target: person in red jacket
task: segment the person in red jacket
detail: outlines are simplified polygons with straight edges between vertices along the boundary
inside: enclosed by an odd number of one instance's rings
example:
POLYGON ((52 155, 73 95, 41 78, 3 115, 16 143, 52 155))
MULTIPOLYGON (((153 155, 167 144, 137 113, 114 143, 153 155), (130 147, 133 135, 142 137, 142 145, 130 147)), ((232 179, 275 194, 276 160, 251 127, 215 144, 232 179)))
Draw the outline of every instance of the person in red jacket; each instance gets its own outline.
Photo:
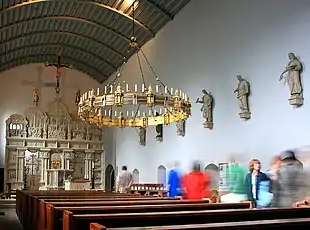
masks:
POLYGON ((211 187, 210 189, 211 181, 211 176, 206 172, 201 171, 201 166, 199 162, 195 162, 193 168, 192 172, 189 173, 183 176, 182 181, 183 188, 184 192, 183 198, 186 199, 195 200, 199 200, 205 198, 210 198, 211 196, 211 187))

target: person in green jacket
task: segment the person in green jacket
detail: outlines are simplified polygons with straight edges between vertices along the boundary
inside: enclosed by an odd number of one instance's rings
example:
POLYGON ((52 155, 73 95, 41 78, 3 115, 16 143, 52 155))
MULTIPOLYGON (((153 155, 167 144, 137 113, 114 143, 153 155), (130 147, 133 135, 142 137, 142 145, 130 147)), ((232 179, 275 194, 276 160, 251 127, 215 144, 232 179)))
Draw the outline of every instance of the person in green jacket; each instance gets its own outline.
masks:
POLYGON ((247 201, 247 196, 246 194, 244 180, 245 182, 245 177, 247 173, 247 169, 235 163, 233 163, 229 166, 228 170, 229 174, 228 178, 229 182, 229 189, 227 194, 222 196, 221 197, 221 202, 224 203, 247 201))

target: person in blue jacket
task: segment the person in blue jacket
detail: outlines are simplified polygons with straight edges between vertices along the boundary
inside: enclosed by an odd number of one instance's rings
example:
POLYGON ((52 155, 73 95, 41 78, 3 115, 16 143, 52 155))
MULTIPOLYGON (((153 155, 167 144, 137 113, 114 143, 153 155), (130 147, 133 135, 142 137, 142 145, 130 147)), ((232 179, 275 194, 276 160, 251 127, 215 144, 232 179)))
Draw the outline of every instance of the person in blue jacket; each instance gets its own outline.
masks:
POLYGON ((174 168, 170 170, 168 178, 168 196, 171 197, 181 196, 182 195, 181 190, 181 176, 179 170, 179 163, 177 162, 175 162, 174 168))
POLYGON ((260 196, 259 194, 262 187, 261 185, 264 184, 263 181, 270 181, 269 177, 264 173, 260 171, 261 169, 261 164, 259 160, 258 159, 254 159, 250 162, 249 166, 249 170, 250 172, 246 175, 245 182, 245 187, 248 199, 249 200, 253 202, 254 207, 258 207, 260 206, 257 201, 258 201, 260 196))

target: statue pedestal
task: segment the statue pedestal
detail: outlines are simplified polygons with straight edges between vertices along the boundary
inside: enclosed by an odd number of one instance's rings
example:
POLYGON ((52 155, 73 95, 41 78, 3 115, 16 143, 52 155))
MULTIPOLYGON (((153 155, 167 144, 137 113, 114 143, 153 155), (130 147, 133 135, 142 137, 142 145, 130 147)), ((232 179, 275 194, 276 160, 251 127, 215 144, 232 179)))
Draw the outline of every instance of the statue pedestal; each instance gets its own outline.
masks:
POLYGON ((65 181, 65 190, 90 190, 91 186, 91 182, 88 180, 76 180, 74 181, 65 181))
POLYGON ((292 105, 296 107, 299 107, 303 105, 303 101, 304 99, 302 95, 301 95, 295 94, 297 95, 291 95, 291 98, 290 96, 289 101, 290 105, 292 105))
POLYGON ((213 122, 205 122, 203 123, 204 127, 205 128, 212 129, 213 127, 213 122))
POLYGON ((247 111, 243 111, 239 113, 240 118, 247 120, 251 118, 251 112, 247 111))

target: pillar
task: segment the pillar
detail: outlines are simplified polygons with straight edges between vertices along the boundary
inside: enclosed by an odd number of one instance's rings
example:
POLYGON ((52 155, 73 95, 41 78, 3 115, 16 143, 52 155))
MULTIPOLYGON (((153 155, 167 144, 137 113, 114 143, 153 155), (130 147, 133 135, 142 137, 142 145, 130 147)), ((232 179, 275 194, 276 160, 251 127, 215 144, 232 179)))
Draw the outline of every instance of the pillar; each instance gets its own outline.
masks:
POLYGON ((89 179, 89 180, 91 179, 92 167, 92 162, 94 159, 94 151, 92 150, 86 150, 85 153, 85 170, 84 177, 85 179, 89 179))
POLYGON ((70 170, 70 162, 73 158, 73 150, 72 150, 66 149, 68 150, 63 150, 64 156, 64 169, 66 170, 70 170))
POLYGON ((24 180, 25 161, 25 151, 28 149, 26 148, 17 148, 17 155, 18 153, 17 162, 17 182, 23 182, 24 180))
POLYGON ((49 169, 50 159, 50 149, 40 149, 41 166, 41 177, 40 182, 45 184, 45 186, 47 186, 48 180, 47 176, 47 172, 46 169, 49 169))

